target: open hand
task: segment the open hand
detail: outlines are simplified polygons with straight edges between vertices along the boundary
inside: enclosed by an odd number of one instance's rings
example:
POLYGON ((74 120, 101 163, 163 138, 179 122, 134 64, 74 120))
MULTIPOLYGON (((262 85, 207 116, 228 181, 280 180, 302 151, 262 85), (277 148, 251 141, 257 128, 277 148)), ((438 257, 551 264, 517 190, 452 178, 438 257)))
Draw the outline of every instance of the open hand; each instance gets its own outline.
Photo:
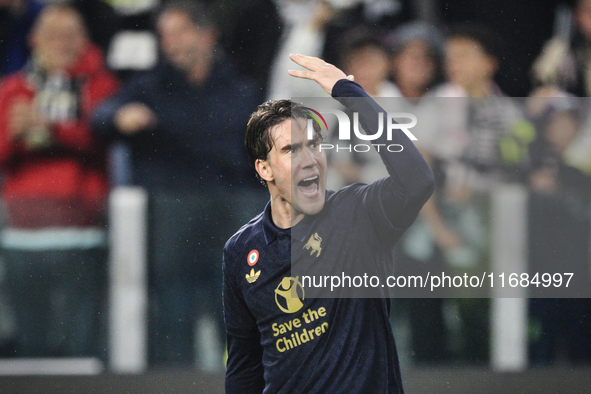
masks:
POLYGON ((312 80, 316 82, 330 95, 336 82, 342 79, 355 80, 352 75, 348 76, 342 71, 333 65, 326 62, 319 58, 302 55, 296 54, 298 55, 291 54, 290 59, 299 65, 310 71, 302 70, 289 70, 288 74, 294 77, 312 80))

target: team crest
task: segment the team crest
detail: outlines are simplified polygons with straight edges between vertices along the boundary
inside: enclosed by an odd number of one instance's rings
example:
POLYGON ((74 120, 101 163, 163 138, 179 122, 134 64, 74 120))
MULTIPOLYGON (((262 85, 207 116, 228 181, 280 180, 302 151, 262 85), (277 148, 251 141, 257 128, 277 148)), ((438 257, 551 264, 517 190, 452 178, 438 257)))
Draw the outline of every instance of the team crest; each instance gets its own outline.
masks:
POLYGON ((315 233, 313 234, 312 234, 307 242, 304 246, 305 250, 310 250, 310 256, 314 255, 315 252, 317 258, 320 254, 322 250, 321 246, 322 238, 317 234, 319 233, 315 233))

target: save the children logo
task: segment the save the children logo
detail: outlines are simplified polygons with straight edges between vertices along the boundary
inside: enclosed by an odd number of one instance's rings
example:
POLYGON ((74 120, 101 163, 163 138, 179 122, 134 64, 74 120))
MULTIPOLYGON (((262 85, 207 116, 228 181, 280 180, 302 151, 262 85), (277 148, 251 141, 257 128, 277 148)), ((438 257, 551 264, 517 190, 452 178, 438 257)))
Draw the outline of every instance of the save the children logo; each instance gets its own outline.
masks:
POLYGON ((285 313, 294 313, 300 310, 304 306, 302 301, 305 297, 303 287, 298 277, 284 277, 275 290, 275 300, 279 309, 285 313))
POLYGON ((281 353, 288 351, 321 338, 323 334, 329 331, 328 314, 326 307, 310 307, 302 311, 304 295, 304 289, 300 282, 298 277, 284 277, 275 290, 275 300, 280 310, 291 315, 279 319, 280 321, 272 324, 273 337, 277 338, 275 341, 277 351, 281 353), (301 313, 293 315, 299 311, 301 313))
MULTIPOLYGON (((410 129, 416 126, 418 121, 416 115, 409 113, 400 113, 380 112, 377 114, 378 118, 378 130, 367 130, 363 133, 359 124, 359 112, 353 112, 353 121, 351 122, 348 114, 343 111, 334 109, 325 109, 320 112, 305 106, 309 116, 306 128, 308 140, 314 139, 315 132, 314 127, 314 122, 316 122, 321 130, 324 123, 324 129, 328 131, 327 123, 322 113, 335 115, 338 123, 338 141, 351 141, 351 128, 356 137, 360 140, 365 141, 374 141, 381 137, 386 132, 386 141, 392 141, 393 130, 400 130, 411 140, 416 141, 417 139, 410 129), (402 119, 410 120, 407 122, 401 122, 402 119)), ((325 150, 345 150, 351 152, 353 151, 361 153, 367 152, 371 150, 373 146, 378 152, 382 149, 391 152, 402 152, 403 146, 399 144, 370 143, 370 144, 341 145, 337 144, 322 143, 318 145, 320 151, 325 150)))

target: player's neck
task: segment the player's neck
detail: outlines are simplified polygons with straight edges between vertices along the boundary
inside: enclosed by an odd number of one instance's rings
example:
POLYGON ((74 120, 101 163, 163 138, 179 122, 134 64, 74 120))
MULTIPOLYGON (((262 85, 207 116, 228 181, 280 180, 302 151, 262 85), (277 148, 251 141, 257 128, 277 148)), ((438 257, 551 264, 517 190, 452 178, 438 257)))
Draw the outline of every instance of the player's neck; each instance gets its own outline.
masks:
POLYGON ((272 219, 275 225, 280 228, 285 229, 290 228, 294 226, 302 220, 305 216, 305 214, 294 211, 290 203, 278 195, 274 196, 271 196, 271 211, 272 219))

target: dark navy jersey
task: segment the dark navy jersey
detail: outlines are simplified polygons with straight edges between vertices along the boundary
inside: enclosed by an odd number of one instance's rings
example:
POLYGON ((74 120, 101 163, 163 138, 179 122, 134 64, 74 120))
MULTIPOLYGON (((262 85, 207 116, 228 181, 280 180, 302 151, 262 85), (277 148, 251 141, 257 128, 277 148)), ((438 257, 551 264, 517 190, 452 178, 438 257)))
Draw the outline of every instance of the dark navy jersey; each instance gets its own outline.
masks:
MULTIPOLYGON (((365 267, 379 270, 379 266, 392 264, 391 250, 394 243, 412 223, 433 190, 433 174, 413 144, 402 132, 398 131, 391 142, 404 145, 404 154, 380 153, 390 176, 371 185, 354 184, 337 192, 327 191, 325 205, 319 214, 306 217, 293 229, 280 229, 273 223, 270 205, 229 240, 224 249, 224 306, 228 343, 228 361, 226 377, 226 393, 403 393, 395 342, 389 322, 389 303, 387 298, 308 298, 300 277, 291 275, 293 256, 306 256, 305 260, 330 265, 333 260, 352 264, 362 257, 365 267)), ((366 130, 377 129, 377 112, 385 112, 372 100, 348 100, 347 97, 368 97, 358 84, 342 79, 333 87, 333 96, 350 109, 359 112, 361 122, 366 130)))

